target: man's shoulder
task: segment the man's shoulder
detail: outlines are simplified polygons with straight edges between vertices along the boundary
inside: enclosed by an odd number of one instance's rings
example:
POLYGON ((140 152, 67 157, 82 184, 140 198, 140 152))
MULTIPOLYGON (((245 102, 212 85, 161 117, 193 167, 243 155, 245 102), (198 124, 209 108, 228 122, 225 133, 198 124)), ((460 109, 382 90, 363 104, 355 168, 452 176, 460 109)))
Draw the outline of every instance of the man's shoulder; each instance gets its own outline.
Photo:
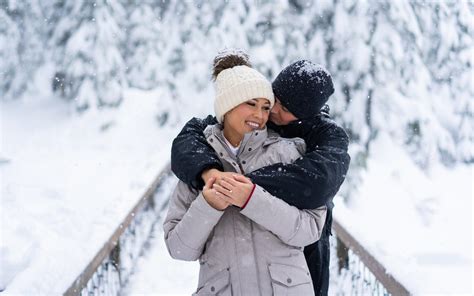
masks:
POLYGON ((325 129, 329 129, 336 132, 341 131, 345 133, 345 131, 342 125, 338 123, 327 113, 321 113, 313 117, 303 120, 298 124, 295 124, 295 129, 299 126, 308 130, 309 131, 314 130, 325 129))

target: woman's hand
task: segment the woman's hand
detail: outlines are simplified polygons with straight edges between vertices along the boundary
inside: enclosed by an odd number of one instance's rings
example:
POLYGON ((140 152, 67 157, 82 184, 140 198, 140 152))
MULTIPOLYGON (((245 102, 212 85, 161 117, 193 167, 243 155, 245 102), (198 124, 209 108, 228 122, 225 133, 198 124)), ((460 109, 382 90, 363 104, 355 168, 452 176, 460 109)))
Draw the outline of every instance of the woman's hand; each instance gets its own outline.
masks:
POLYGON ((229 202, 222 198, 222 195, 219 195, 216 191, 216 190, 212 188, 214 183, 216 179, 212 177, 213 178, 209 178, 204 187, 202 191, 203 196, 210 206, 217 210, 224 211, 230 204, 229 202))
POLYGON ((254 188, 254 185, 251 180, 242 175, 233 173, 231 178, 226 176, 222 178, 222 180, 217 181, 213 184, 213 188, 217 191, 218 196, 220 196, 229 203, 233 205, 237 206, 241 208, 246 204, 254 188))

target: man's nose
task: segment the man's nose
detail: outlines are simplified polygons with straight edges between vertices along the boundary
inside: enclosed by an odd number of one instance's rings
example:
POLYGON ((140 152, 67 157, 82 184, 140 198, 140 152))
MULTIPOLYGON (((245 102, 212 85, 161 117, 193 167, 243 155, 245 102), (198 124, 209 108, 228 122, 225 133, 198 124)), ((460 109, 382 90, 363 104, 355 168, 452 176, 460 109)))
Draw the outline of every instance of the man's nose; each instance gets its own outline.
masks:
POLYGON ((271 108, 270 113, 275 114, 277 114, 279 110, 278 107, 279 109, 279 104, 273 104, 275 105, 271 108))

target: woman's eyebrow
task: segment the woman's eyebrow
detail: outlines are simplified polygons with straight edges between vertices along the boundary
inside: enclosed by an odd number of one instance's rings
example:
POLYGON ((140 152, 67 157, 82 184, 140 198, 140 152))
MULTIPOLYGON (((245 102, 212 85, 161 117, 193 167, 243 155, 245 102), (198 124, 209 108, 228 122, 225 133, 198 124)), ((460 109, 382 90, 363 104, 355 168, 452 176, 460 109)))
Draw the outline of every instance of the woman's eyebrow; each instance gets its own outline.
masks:
MULTIPOLYGON (((258 103, 259 101, 260 100, 256 98, 252 98, 252 99, 248 101, 254 101, 252 102, 258 103)), ((271 103, 267 101, 266 101, 262 104, 267 105, 271 105, 271 103)))

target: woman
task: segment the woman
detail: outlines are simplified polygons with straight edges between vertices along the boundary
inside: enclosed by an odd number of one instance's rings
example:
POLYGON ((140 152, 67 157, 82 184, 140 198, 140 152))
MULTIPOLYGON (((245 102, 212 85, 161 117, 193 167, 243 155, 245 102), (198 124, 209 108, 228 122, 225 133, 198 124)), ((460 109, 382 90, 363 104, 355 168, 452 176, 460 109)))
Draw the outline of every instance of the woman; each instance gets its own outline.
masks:
POLYGON ((266 124, 274 99, 270 83, 259 72, 249 67, 247 57, 237 53, 215 57, 214 74, 216 95, 214 107, 219 124, 208 127, 205 131, 206 139, 219 156, 225 171, 240 173, 231 178, 226 178, 218 184, 211 178, 205 185, 202 192, 196 192, 180 181, 170 201, 170 206, 164 224, 165 239, 168 250, 173 258, 190 261, 199 259, 201 267, 196 295, 314 295, 311 279, 303 252, 303 247, 319 239, 325 220, 326 208, 322 207, 315 210, 299 210, 274 197, 241 175, 267 165, 279 162, 289 164, 304 153, 304 142, 300 139, 284 139, 267 131, 266 124), (225 192, 233 192, 231 199, 225 192))

